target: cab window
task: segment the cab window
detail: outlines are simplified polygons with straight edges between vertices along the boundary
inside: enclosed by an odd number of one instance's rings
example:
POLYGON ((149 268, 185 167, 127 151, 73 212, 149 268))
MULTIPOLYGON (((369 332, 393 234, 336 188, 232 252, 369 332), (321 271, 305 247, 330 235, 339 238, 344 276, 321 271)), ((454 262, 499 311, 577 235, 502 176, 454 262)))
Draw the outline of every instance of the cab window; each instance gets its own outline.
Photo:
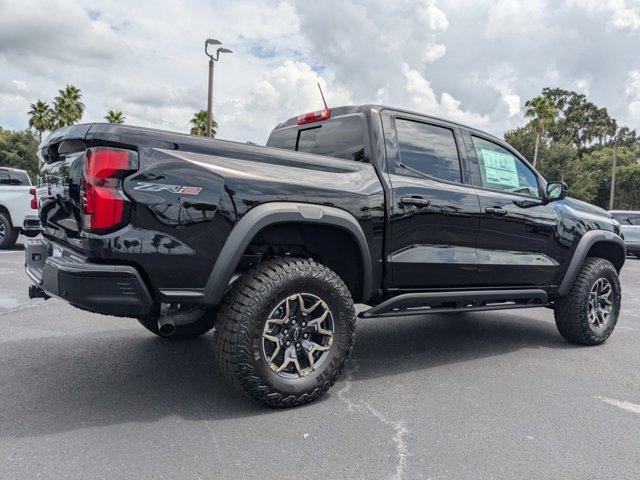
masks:
POLYGON ((522 160, 503 147, 495 143, 479 137, 472 136, 473 143, 480 172, 480 186, 490 189, 539 198, 539 192, 537 176, 522 160))
POLYGON ((461 182, 461 169, 458 151, 453 130, 445 127, 403 119, 395 119, 398 140, 401 165, 411 171, 437 179, 452 182, 461 182))

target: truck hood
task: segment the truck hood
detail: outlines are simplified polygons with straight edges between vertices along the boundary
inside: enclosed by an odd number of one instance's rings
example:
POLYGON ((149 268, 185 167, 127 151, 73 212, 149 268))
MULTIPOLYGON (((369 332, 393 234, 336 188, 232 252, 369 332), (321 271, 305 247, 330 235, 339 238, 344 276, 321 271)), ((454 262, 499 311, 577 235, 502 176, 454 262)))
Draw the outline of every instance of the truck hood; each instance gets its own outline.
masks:
POLYGON ((591 215, 600 216, 609 219, 613 219, 613 217, 610 213, 603 209, 592 204, 570 197, 565 198, 565 203, 571 208, 576 211, 581 211, 587 213, 591 215))

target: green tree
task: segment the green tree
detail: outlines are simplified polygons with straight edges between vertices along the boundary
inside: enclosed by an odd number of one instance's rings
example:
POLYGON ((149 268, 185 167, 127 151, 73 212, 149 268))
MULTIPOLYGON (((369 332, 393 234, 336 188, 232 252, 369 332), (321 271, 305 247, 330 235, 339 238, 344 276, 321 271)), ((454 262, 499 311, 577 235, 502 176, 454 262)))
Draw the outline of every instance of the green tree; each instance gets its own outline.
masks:
POLYGON ((55 127, 58 128, 75 124, 81 120, 85 110, 85 105, 81 102, 82 96, 81 90, 72 85, 66 85, 65 89, 59 91, 58 95, 54 98, 53 105, 54 105, 55 127))
POLYGON ((36 136, 29 130, 13 132, 9 130, 5 130, 0 127, 0 165, 27 170, 33 180, 39 174, 40 168, 40 163, 37 155, 39 142, 36 136))
POLYGON ((106 115, 104 118, 108 121, 107 122, 111 124, 122 124, 125 122, 126 118, 122 112, 118 110, 110 110, 106 115))
MULTIPOLYGON (((207 124, 207 110, 201 110, 196 112, 190 122, 192 126, 190 130, 190 135, 206 136, 207 124)), ((218 125, 216 121, 212 117, 211 128, 211 138, 215 137, 217 130, 218 125)))
POLYGON ((558 117, 553 125, 549 127, 549 135, 553 141, 572 142, 578 151, 579 156, 586 154, 597 140, 602 147, 607 138, 615 134, 616 127, 615 122, 609 115, 606 108, 601 108, 586 99, 586 95, 562 89, 548 87, 543 89, 542 96, 550 100, 555 106, 558 112, 558 117))
POLYGON ((616 182, 616 191, 615 204, 616 208, 634 210, 638 210, 640 206, 640 165, 635 162, 620 167, 617 173, 616 182))
POLYGON ((29 118, 28 123, 30 128, 32 128, 38 133, 38 141, 40 142, 42 138, 42 134, 46 131, 53 129, 53 115, 54 113, 49 104, 39 99, 34 103, 30 104, 30 108, 28 112, 29 118))
POLYGON ((536 167, 538 158, 540 139, 546 132, 549 126, 554 122, 557 115, 557 110, 553 102, 549 99, 543 96, 539 96, 530 100, 525 103, 525 116, 531 118, 530 125, 536 133, 533 160, 533 166, 536 167))

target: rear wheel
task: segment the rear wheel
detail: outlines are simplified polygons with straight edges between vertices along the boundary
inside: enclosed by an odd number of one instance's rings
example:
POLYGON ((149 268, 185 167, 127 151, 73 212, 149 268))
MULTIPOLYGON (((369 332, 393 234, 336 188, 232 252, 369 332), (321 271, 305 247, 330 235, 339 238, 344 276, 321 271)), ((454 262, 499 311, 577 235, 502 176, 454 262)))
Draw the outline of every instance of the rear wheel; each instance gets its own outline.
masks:
POLYGON ((10 221, 8 216, 4 213, 0 213, 0 249, 8 249, 14 246, 16 242, 19 233, 18 229, 14 228, 10 221))
POLYGON ((564 338, 573 342, 588 345, 596 345, 605 342, 609 337, 615 328, 620 310, 621 298, 621 289, 618 274, 614 266, 607 260, 600 258, 587 258, 579 273, 569 294, 557 300, 555 304, 555 319, 558 330, 564 338))
POLYGON ((335 272, 312 260, 281 258, 266 261, 243 276, 227 294, 220 309, 215 337, 218 364, 225 375, 235 386, 255 400, 277 407, 285 407, 304 404, 319 398, 333 385, 341 373, 345 360, 352 350, 355 325, 355 310, 351 296, 345 284, 335 272))

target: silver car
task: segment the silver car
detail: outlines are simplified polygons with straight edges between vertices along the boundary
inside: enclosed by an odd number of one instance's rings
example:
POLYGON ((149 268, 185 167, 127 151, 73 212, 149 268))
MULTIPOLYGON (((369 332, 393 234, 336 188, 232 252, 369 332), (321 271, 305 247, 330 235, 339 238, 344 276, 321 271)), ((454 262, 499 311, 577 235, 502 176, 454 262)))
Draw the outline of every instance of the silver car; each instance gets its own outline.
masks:
POLYGON ((615 219, 619 221, 621 225, 621 231, 624 237, 628 254, 634 255, 640 259, 640 211, 633 211, 613 210, 609 212, 613 215, 615 219))

